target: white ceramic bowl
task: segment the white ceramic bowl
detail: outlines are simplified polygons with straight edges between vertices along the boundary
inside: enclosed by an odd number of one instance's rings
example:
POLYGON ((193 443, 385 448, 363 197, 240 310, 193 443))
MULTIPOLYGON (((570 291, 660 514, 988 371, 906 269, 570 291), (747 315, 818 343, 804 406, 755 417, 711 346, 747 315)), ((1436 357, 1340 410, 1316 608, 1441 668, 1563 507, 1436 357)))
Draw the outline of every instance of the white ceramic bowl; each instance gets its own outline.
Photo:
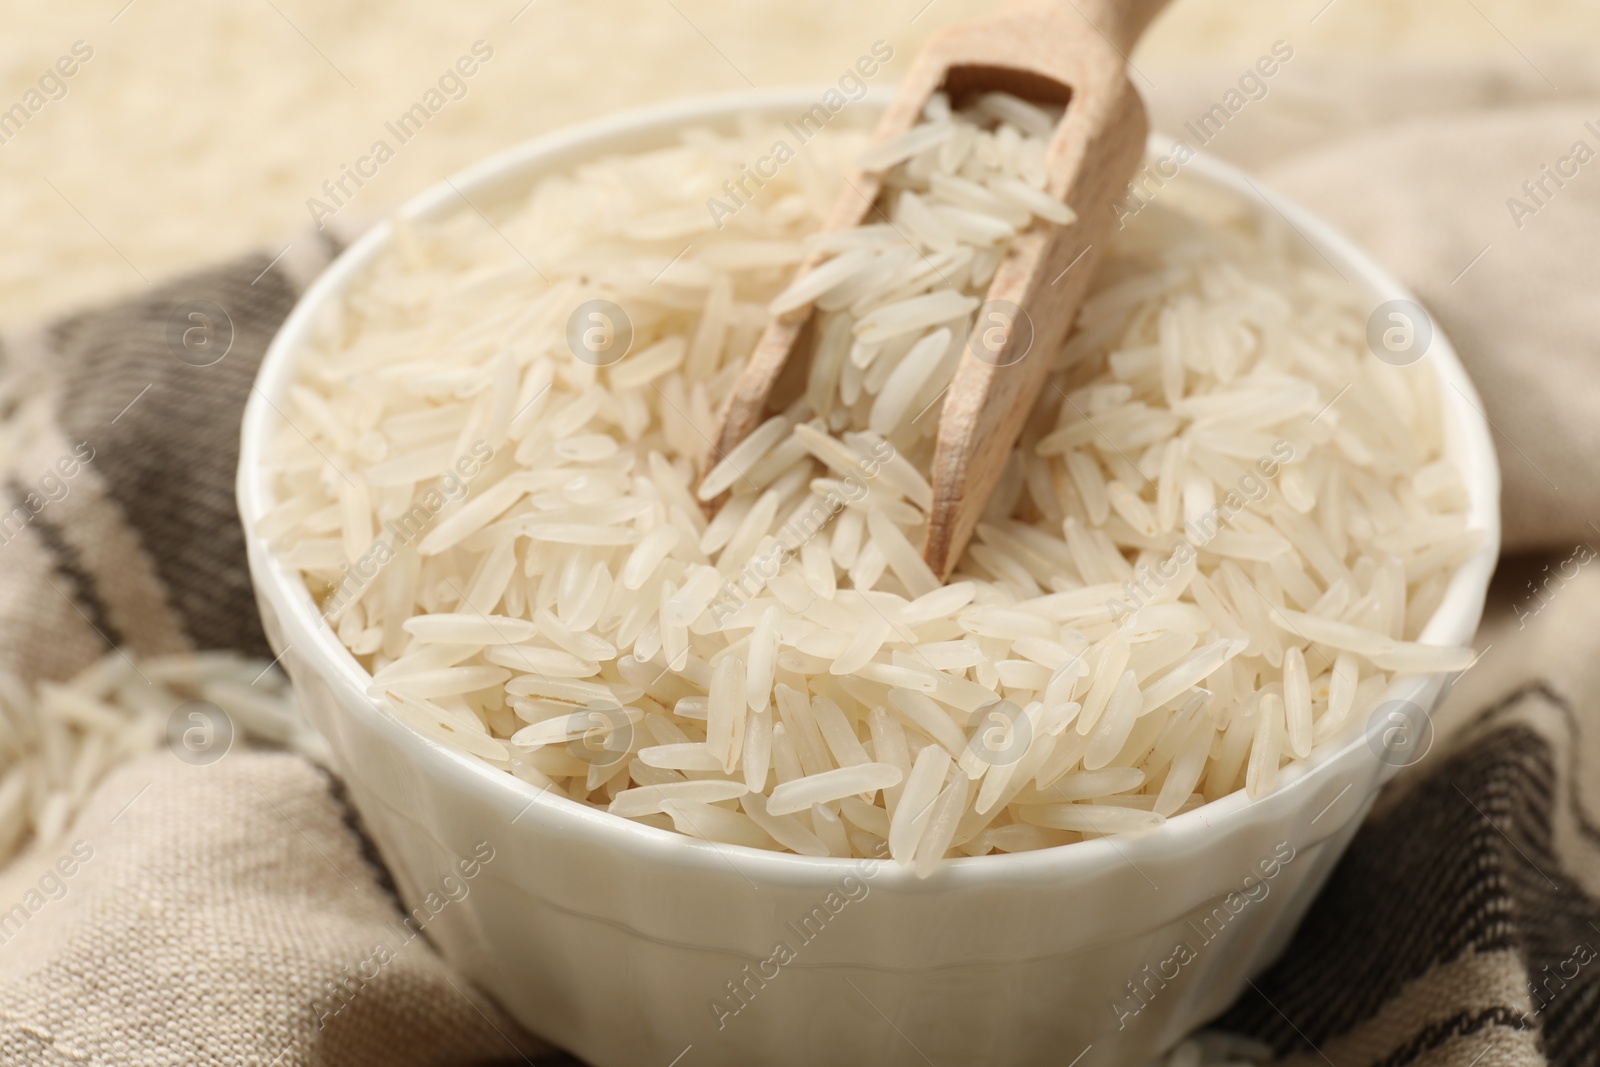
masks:
MULTIPOLYGON (((821 859, 698 842, 554 797, 411 731, 365 693, 369 677, 324 624, 302 581, 249 536, 249 561, 267 634, 288 669, 309 717, 330 743, 357 807, 411 907, 421 903, 483 841, 495 851, 459 900, 447 903, 425 929, 446 957, 529 1028, 599 1067, 729 1064, 1122 1064, 1139 1063, 1220 1011, 1279 953, 1393 768, 1360 733, 1284 774, 1279 789, 1252 803, 1238 792, 1142 834, 1025 853, 954 860, 926 882, 885 862, 821 859)), ((739 93, 636 112, 537 139, 490 159, 410 202, 407 214, 430 218, 463 209, 456 188, 482 206, 596 155, 662 147, 693 124, 731 129, 739 115, 784 120, 812 106, 819 90, 739 93)), ((1451 645, 1472 639, 1498 547, 1498 468, 1474 391, 1445 337, 1436 334, 1427 357, 1438 373, 1450 454, 1466 475, 1473 525, 1488 532, 1486 545, 1456 576, 1422 639, 1451 645)), ((383 225, 352 246, 307 292, 268 350, 244 418, 238 500, 247 532, 271 506, 273 490, 260 468, 304 342, 317 316, 392 239, 383 225)), ((1318 219, 1213 160, 1197 157, 1185 172, 1284 218, 1373 299, 1411 298, 1381 267, 1318 219)), ((1441 680, 1400 679, 1389 694, 1431 708, 1441 680)), ((855 106, 868 119, 888 98, 882 94, 855 106)), ((1150 150, 1164 156, 1171 143, 1155 137, 1150 150)))

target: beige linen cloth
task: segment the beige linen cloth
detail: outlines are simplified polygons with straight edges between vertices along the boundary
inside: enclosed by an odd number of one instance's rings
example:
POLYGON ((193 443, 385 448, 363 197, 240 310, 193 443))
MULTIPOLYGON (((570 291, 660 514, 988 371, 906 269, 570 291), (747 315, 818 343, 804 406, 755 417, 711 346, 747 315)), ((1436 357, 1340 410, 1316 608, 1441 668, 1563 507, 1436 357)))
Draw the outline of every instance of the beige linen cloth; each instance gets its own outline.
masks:
MULTIPOLYGON (((1512 55, 1501 67, 1324 69, 1294 58, 1235 98, 1244 65, 1142 82, 1159 127, 1176 134, 1220 101, 1243 100, 1203 147, 1238 162, 1340 226, 1414 288, 1468 364, 1496 433, 1505 485, 1506 563, 1480 643, 1485 655, 1452 686, 1429 755, 1404 772, 1370 819, 1285 955, 1217 1024, 1261 1041, 1285 1064, 1468 1064, 1493 1067, 1600 1062, 1600 737, 1593 723, 1600 672, 1600 578, 1589 564, 1600 541, 1600 159, 1600 67, 1542 57, 1537 68, 1512 55)), ((523 1035, 417 938, 369 983, 350 978, 400 916, 386 877, 328 776, 296 756, 237 751, 210 767, 189 767, 163 751, 111 774, 61 839, 36 843, 0 874, 0 1061, 9 1064, 432 1065, 564 1060, 523 1035)), ((115 644, 143 655, 221 646, 269 656, 253 611, 232 495, 238 417, 263 347, 306 283, 338 249, 335 240, 274 265, 259 253, 169 282, 137 299, 1 336, 0 434, 7 449, 0 485, 8 510, 81 441, 95 450, 69 488, 0 548, 0 659, 29 679, 66 677, 115 644), (233 323, 232 348, 218 364, 198 368, 173 358, 166 332, 175 307, 199 299, 222 306, 233 323)))

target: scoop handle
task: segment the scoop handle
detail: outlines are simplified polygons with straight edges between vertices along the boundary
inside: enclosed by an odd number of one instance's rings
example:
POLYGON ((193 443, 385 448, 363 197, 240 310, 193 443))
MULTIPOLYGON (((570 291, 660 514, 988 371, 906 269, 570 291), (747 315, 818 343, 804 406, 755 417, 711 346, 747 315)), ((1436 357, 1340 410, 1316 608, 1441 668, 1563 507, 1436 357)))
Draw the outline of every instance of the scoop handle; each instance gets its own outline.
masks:
POLYGON ((1051 6, 1069 9, 1057 12, 1057 18, 1064 16, 1070 22, 1076 22, 1080 17, 1108 40, 1116 50, 1126 59, 1148 26, 1171 0, 1051 0, 1051 6))

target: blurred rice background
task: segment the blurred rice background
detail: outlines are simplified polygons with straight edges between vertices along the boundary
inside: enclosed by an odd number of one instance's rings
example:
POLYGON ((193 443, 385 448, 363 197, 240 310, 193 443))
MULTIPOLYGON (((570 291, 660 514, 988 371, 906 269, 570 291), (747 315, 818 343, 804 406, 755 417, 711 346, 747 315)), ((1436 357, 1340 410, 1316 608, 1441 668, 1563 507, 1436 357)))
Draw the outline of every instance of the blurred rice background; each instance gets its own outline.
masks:
MULTIPOLYGON (((45 106, 0 151, 0 322, 15 323, 140 287, 150 280, 257 245, 307 240, 311 222, 306 201, 359 156, 478 39, 495 50, 461 100, 451 102, 355 195, 350 212, 374 215, 493 150, 568 123, 665 98, 741 88, 831 82, 878 38, 894 46, 897 61, 874 82, 886 85, 932 29, 998 7, 994 0, 487 0, 471 4, 392 0, 243 0, 225 5, 171 0, 86 0, 68 5, 0 1, 0 110, 11 107, 79 39, 94 53, 68 82, 66 96, 45 106)), ((1586 0, 1176 0, 1134 58, 1151 83, 1204 63, 1243 68, 1281 38, 1296 48, 1296 78, 1280 82, 1315 105, 1318 84, 1305 74, 1321 62, 1512 62, 1600 37, 1600 5, 1586 0)))

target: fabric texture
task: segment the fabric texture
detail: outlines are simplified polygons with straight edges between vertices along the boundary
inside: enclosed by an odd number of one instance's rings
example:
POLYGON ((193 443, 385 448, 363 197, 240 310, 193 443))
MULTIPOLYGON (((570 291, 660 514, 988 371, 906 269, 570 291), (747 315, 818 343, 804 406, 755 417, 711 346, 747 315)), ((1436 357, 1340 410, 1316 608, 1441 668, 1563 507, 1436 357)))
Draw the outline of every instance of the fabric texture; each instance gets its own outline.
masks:
POLYGON ((380 870, 368 862, 322 772, 300 757, 239 752, 210 767, 184 766, 163 751, 125 766, 104 781, 69 833, 16 859, 0 878, 0 900, 23 902, 31 892, 43 896, 0 918, 0 1061, 9 1064, 327 1064, 422 1065, 483 1063, 518 1055, 511 1028, 421 941, 408 936, 380 870))
MULTIPOLYGON (((1600 580, 1587 565, 1600 538, 1599 311, 1591 298, 1600 280, 1600 165, 1526 192, 1581 139, 1600 151, 1600 70, 1580 63, 1497 69, 1312 69, 1288 64, 1202 148, 1242 163, 1344 229, 1415 289, 1476 380, 1501 453, 1508 551, 1555 553, 1506 565, 1479 643, 1483 654, 1433 715, 1431 748, 1385 794, 1282 958, 1217 1024, 1263 1041, 1284 1064, 1537 1066, 1597 1062, 1600 989, 1600 742, 1593 723, 1600 580)), ((36 845, 0 873, 0 909, 40 894, 9 927, 0 910, 0 1059, 7 1063, 296 1064, 558 1062, 470 989, 418 937, 369 979, 350 976, 397 923, 400 908, 328 777, 297 757, 241 752, 202 770, 156 755, 111 775, 61 840, 36 845)), ((0 661, 26 680, 64 678, 115 645, 144 655, 220 646, 269 656, 254 612, 233 496, 239 416, 264 347, 304 286, 338 249, 337 241, 300 241, 293 256, 254 254, 156 286, 140 298, 0 335, 0 661)), ((1146 89, 1158 127, 1175 132, 1222 97, 1239 72, 1213 69, 1146 89)))

